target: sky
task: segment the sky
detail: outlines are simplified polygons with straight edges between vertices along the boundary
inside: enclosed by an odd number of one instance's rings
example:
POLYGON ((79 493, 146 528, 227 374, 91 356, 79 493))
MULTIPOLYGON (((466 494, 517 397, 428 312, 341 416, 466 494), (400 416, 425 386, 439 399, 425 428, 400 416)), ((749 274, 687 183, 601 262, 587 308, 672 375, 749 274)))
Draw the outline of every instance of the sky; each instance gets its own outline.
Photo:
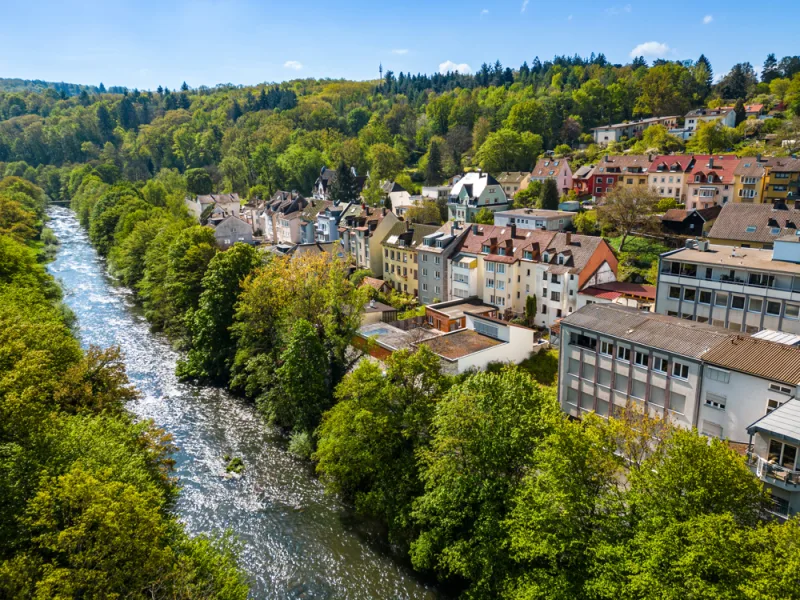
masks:
POLYGON ((695 0, 652 1, 602 0, 543 1, 539 0, 342 0, 338 2, 250 0, 5 0, 0 21, 0 76, 146 89, 161 85, 174 89, 185 81, 192 87, 229 83, 245 85, 307 77, 365 80, 378 78, 378 66, 395 72, 432 73, 449 69, 475 72, 485 61, 515 68, 539 55, 541 61, 561 54, 586 56, 602 52, 611 63, 625 63, 638 54, 646 58, 695 59, 704 52, 718 78, 735 63, 748 61, 759 71, 768 52, 780 57, 800 52, 796 34, 800 19, 798 0, 699 2, 695 0))

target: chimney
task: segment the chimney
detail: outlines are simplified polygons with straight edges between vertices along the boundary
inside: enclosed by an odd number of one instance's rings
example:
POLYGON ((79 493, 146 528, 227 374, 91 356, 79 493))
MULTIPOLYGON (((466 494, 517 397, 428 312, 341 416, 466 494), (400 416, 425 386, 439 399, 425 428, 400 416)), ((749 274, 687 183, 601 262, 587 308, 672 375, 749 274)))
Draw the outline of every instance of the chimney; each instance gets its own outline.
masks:
POLYGON ((408 220, 406 220, 405 223, 405 231, 409 231, 409 228, 410 224, 408 220))
POLYGON ((516 235, 516 226, 515 224, 511 224, 510 227, 510 234, 511 238, 514 238, 516 235))
POLYGON ((762 156, 759 152, 756 156, 756 161, 758 162, 762 162, 762 156))
POLYGON ((609 162, 609 156, 610 155, 606 154, 604 156, 604 162, 609 162))
POLYGON ((386 207, 383 207, 382 210, 382 215, 386 217, 387 211, 386 207))
POLYGON ((479 231, 479 229, 478 224, 472 224, 472 232, 474 235, 478 235, 479 231))
POLYGON ((571 232, 566 232, 566 243, 568 246, 571 245, 572 241, 571 234, 572 236, 571 232))
POLYGON ((708 163, 707 165, 709 169, 713 169, 714 167, 714 161, 713 157, 709 157, 708 163))

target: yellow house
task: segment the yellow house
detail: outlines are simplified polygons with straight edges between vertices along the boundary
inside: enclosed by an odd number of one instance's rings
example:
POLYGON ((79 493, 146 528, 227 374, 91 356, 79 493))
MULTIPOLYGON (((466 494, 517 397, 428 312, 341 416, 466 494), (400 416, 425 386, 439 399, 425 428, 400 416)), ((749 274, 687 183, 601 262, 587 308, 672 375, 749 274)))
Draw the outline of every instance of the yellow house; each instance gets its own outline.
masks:
POLYGON ((766 170, 764 162, 760 162, 757 157, 746 157, 741 159, 734 171, 734 188, 733 201, 736 203, 746 203, 759 204, 763 202, 763 188, 765 180, 766 170))
POLYGON ((440 226, 432 225, 410 224, 406 221, 395 224, 382 242, 384 256, 383 265, 383 278, 394 290, 416 297, 418 296, 419 280, 417 249, 421 246, 425 237, 435 233, 440 226))
POLYGON ((782 202, 790 206, 800 207, 798 200, 800 196, 800 159, 790 158, 771 158, 766 160, 766 175, 763 193, 764 202, 771 203, 782 202))

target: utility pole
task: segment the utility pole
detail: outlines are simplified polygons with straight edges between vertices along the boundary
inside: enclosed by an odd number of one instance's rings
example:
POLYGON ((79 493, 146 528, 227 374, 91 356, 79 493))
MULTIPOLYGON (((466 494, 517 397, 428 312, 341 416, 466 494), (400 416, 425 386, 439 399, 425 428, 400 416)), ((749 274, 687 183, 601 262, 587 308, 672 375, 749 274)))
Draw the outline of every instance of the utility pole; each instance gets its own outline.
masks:
POLYGON ((380 63, 379 66, 379 78, 382 82, 383 78, 383 72, 382 63, 380 63))

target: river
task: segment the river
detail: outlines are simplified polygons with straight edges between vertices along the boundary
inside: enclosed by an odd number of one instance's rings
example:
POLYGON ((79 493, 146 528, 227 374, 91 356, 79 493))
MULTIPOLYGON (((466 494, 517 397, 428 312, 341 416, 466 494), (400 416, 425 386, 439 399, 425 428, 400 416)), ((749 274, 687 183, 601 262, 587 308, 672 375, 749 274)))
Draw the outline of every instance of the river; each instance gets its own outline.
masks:
POLYGON ((264 423, 251 405, 218 389, 179 382, 173 373, 179 356, 162 336, 151 333, 129 290, 118 285, 106 273, 104 261, 98 256, 71 210, 52 206, 49 224, 61 242, 55 259, 47 268, 63 285, 65 302, 77 316, 78 335, 82 345, 119 346, 123 351, 129 377, 141 393, 141 398, 129 407, 139 418, 150 419, 173 436, 179 449, 174 455, 181 491, 176 510, 192 535, 231 529, 243 544, 242 565, 251 577, 251 597, 262 599, 338 598, 357 599, 434 599, 437 594, 414 578, 409 571, 384 553, 374 536, 360 529, 358 523, 336 500, 326 495, 307 464, 288 455, 278 434, 264 423), (243 478, 237 481, 223 479, 225 453, 242 457, 247 469, 243 478))

